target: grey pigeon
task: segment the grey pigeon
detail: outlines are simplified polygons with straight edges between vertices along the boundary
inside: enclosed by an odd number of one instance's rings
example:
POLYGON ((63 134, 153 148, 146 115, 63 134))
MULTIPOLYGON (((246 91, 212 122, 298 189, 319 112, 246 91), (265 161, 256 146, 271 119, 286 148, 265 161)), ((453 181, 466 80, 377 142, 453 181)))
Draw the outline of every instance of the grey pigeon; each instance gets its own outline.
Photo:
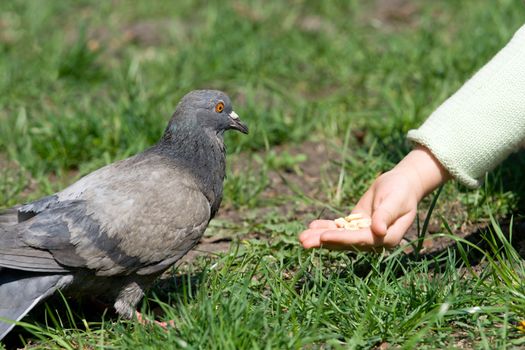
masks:
MULTIPOLYGON (((145 291, 160 274, 171 266, 197 244, 208 224, 218 210, 222 198, 225 173, 225 149, 223 135, 226 130, 234 129, 247 134, 248 130, 233 110, 229 97, 221 91, 200 90, 191 92, 182 98, 161 139, 156 145, 139 154, 96 170, 60 192, 25 205, 5 210, 0 216, 0 318, 18 321, 36 305, 59 289, 67 295, 78 296, 86 295, 103 297, 112 301, 117 314, 128 319, 135 315, 135 308, 145 291)), ((0 322, 0 340, 12 329, 14 323, 0 322)))

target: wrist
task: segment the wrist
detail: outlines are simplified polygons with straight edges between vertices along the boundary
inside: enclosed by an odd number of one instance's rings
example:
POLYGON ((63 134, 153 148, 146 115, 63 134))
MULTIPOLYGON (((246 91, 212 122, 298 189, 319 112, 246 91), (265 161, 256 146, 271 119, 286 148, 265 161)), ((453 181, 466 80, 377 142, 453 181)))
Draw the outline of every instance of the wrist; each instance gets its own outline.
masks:
POLYGON ((401 169, 407 173, 407 174, 414 183, 414 187, 418 202, 424 197, 445 182, 451 178, 449 173, 433 155, 428 149, 422 146, 418 146, 408 154, 394 169, 401 169))

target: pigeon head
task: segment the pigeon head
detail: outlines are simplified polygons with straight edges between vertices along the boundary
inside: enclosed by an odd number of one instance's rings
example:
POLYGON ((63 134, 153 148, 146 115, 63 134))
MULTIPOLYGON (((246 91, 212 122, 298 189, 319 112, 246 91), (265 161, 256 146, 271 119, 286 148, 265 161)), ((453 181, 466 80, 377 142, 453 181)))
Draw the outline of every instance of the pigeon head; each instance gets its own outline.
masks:
POLYGON ((167 128, 167 132, 172 133, 188 129, 193 130, 203 129, 204 131, 211 132, 221 135, 227 130, 234 129, 246 134, 248 133, 248 128, 240 119, 238 115, 233 110, 230 98, 223 92, 215 90, 194 90, 183 97, 179 103, 175 112, 167 128))

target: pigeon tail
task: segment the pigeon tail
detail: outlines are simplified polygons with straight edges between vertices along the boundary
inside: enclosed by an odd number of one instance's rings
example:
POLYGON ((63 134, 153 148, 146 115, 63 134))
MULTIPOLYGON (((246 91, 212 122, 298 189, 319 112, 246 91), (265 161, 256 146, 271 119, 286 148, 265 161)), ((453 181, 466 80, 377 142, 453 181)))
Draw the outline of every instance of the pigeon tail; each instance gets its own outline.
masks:
POLYGON ((48 275, 22 271, 2 268, 0 271, 0 341, 14 327, 16 322, 23 318, 28 312, 42 300, 50 295, 56 290, 63 279, 69 276, 61 275, 48 275))

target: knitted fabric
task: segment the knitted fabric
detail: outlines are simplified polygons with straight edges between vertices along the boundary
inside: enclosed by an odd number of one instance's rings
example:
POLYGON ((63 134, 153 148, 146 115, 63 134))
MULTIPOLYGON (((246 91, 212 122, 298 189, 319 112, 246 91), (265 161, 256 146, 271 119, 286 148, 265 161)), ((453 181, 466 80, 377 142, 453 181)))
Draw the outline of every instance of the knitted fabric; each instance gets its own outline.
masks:
POLYGON ((408 140, 427 147, 453 177, 468 187, 473 188, 479 186, 486 172, 492 169, 525 142, 525 24, 515 34, 511 41, 455 93, 448 99, 417 129, 408 131, 408 140))

